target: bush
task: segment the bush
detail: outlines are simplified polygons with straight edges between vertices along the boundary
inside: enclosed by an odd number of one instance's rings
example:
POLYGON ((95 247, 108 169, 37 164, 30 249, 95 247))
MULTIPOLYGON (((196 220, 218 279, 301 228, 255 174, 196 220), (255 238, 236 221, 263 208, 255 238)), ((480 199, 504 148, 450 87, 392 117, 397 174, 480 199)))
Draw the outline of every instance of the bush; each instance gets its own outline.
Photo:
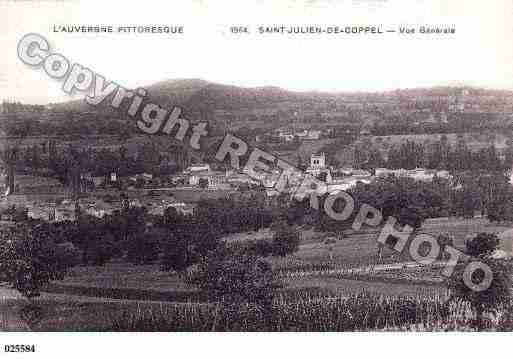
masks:
POLYGON ((209 182, 208 179, 204 178, 200 178, 198 182, 198 185, 199 187, 204 189, 208 187, 209 186, 209 182))
POLYGON ((265 257, 271 256, 274 252, 274 248, 272 242, 266 239, 261 239, 257 240, 248 242, 247 246, 247 250, 248 250, 258 256, 265 257))
POLYGON ((145 185, 145 180, 141 178, 137 178, 135 183, 135 187, 139 189, 143 188, 145 185))
POLYGON ((466 253, 471 256, 478 257, 485 257, 490 255, 496 250, 498 246, 500 241, 497 235, 489 233, 479 233, 476 237, 466 242, 466 253))
POLYGON ((159 243, 158 239, 150 233, 136 233, 130 240, 128 245, 127 256, 127 260, 131 263, 138 265, 147 264, 151 263, 157 260, 160 252, 159 247, 159 243))
POLYGON ((184 222, 184 220, 185 220, 183 215, 179 213, 177 209, 171 206, 168 206, 164 211, 164 213, 162 219, 162 225, 168 226, 171 229, 184 222))
POLYGON ((190 237, 182 232, 178 231, 171 234, 169 238, 164 243, 163 247, 162 270, 167 271, 173 270, 177 272, 182 273, 191 265, 197 261, 197 256, 192 245, 189 242, 190 237))
POLYGON ((11 228, 2 231, 0 235, 0 271, 2 279, 8 282, 23 295, 28 298, 39 296, 41 287, 53 280, 59 280, 63 279, 69 267, 76 263, 76 256, 77 252, 68 245, 61 244, 57 244, 52 237, 48 236, 48 232, 28 225, 23 225, 11 228))
POLYGON ((81 259, 83 254, 82 251, 75 247, 74 243, 68 242, 64 242, 62 243, 56 244, 56 249, 55 247, 56 254, 62 261, 66 267, 71 267, 81 264, 81 259))
POLYGON ((440 247, 439 259, 445 259, 449 254, 445 252, 445 250, 448 246, 450 247, 454 247, 454 241, 452 236, 448 233, 443 233, 438 235, 436 239, 438 244, 440 247))
MULTIPOLYGON (((487 289, 479 291, 474 290, 465 283, 463 277, 464 266, 458 266, 448 282, 448 287, 451 293, 451 299, 457 299, 463 301, 468 302, 476 313, 476 317, 473 326, 480 330, 484 329, 486 325, 484 318, 484 313, 491 313, 495 314, 500 310, 502 306, 510 301, 511 295, 511 269, 509 264, 499 260, 485 259, 480 260, 489 266, 492 272, 492 280, 490 285, 487 289)), ((484 272, 480 271, 476 271, 471 279, 473 283, 478 284, 484 279, 484 272)))
POLYGON ((89 242, 86 238, 87 243, 83 244, 82 251, 83 249, 83 258, 82 263, 86 265, 93 265, 102 266, 114 257, 120 253, 119 245, 114 238, 110 233, 107 233, 103 235, 94 235, 94 234, 89 237, 89 242))
POLYGON ((409 206, 411 207, 402 208, 399 212, 398 220, 401 224, 410 226, 415 229, 421 228, 423 221, 424 223, 425 217, 424 211, 421 207, 409 206))
POLYGON ((21 222, 29 220, 28 219, 28 208, 24 207, 20 207, 22 208, 16 208, 15 213, 14 211, 13 221, 17 222, 21 222))
POLYGON ((196 267, 192 269, 188 276, 188 282, 197 286, 208 294, 211 300, 230 306, 238 306, 244 303, 254 303, 265 307, 271 305, 276 289, 280 286, 275 276, 269 263, 255 255, 242 251, 237 251, 224 247, 220 247, 201 260, 196 267))
POLYGON ((273 251, 273 255, 278 256, 284 257, 297 251, 299 247, 300 239, 299 233, 285 223, 280 223, 276 228, 272 243, 273 251))

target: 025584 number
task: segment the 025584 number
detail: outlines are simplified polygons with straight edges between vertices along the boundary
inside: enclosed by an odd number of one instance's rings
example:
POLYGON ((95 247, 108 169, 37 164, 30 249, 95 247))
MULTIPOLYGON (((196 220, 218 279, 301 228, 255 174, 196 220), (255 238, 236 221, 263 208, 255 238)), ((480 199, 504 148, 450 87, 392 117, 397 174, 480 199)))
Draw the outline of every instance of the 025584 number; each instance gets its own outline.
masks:
POLYGON ((5 345, 4 347, 4 351, 7 352, 17 353, 26 352, 35 352, 35 345, 5 345))

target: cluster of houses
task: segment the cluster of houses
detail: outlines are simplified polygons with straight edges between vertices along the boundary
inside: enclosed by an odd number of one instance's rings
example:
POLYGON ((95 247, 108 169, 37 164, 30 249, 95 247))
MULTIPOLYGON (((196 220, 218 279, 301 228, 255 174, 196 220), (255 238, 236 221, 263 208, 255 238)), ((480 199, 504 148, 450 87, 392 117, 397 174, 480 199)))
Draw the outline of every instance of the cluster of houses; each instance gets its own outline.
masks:
POLYGON ((305 129, 297 131, 280 129, 276 133, 277 137, 282 140, 286 142, 294 140, 296 138, 300 140, 319 140, 321 137, 322 131, 320 130, 309 129, 305 129))
POLYGON ((376 168, 372 172, 365 170, 349 168, 335 168, 326 165, 326 157, 324 153, 319 154, 312 154, 310 160, 310 164, 305 172, 323 180, 327 183, 328 192, 332 193, 333 191, 346 190, 354 186, 358 183, 369 184, 375 177, 384 177, 392 175, 396 177, 407 177, 418 181, 431 182, 434 178, 451 179, 450 171, 442 170, 434 170, 419 168, 410 170, 404 169, 398 169, 376 168))
POLYGON ((410 170, 402 169, 398 169, 392 170, 384 168, 378 168, 374 171, 376 176, 386 176, 393 175, 397 177, 408 177, 418 181, 431 182, 436 177, 443 179, 451 179, 450 171, 444 170, 435 170, 419 168, 410 170))
MULTIPOLYGON (((269 172, 262 172, 261 180, 255 179, 255 174, 250 174, 246 168, 239 172, 231 170, 225 171, 213 171, 208 164, 199 164, 191 166, 178 176, 191 187, 199 187, 216 190, 227 190, 238 188, 243 185, 250 188, 259 187, 267 191, 268 196, 273 196, 279 193, 274 189, 283 172, 279 169, 274 169, 269 172)), ((368 183, 372 180, 373 176, 369 171, 348 168, 336 169, 326 165, 326 157, 324 153, 319 154, 312 154, 310 160, 310 165, 305 172, 317 178, 320 178, 327 183, 329 191, 341 190, 345 190, 355 185, 359 182, 368 183)), ((285 183, 282 185, 286 188, 295 188, 299 185, 300 177, 291 175, 285 178, 285 183)), ((256 173, 257 176, 261 174, 256 173)))
POLYGON ((349 168, 344 168, 336 169, 326 164, 326 157, 324 153, 312 154, 310 158, 310 164, 305 172, 315 177, 320 178, 327 183, 327 189, 329 193, 346 190, 354 186, 359 182, 366 183, 370 183, 372 179, 372 174, 368 171, 349 168))
MULTIPOLYGON (((230 170, 218 170, 205 163, 192 164, 179 174, 170 176, 165 181, 175 184, 169 188, 164 185, 158 186, 155 178, 150 174, 143 173, 129 178, 130 182, 136 182, 140 181, 151 185, 146 187, 149 192, 159 193, 155 196, 141 196, 136 199, 131 199, 128 204, 132 207, 144 206, 148 209, 149 213, 162 215, 167 208, 172 207, 185 214, 193 214, 194 204, 178 201, 171 195, 165 194, 167 190, 208 190, 227 191, 239 189, 243 186, 248 189, 258 188, 266 192, 268 199, 279 194, 276 188, 278 181, 283 179, 281 170, 277 169, 262 174, 261 181, 257 180, 254 175, 245 170, 241 172, 230 170)), ((384 177, 392 175, 398 177, 407 177, 420 181, 431 182, 435 178, 451 179, 451 174, 447 171, 441 170, 413 169, 414 170, 377 168, 372 171, 350 168, 351 167, 336 168, 327 165, 325 153, 310 155, 310 162, 305 172, 325 182, 329 193, 348 190, 359 183, 367 184, 377 177, 384 177)), ((69 200, 62 200, 53 202, 45 201, 24 203, 23 206, 27 208, 29 217, 48 219, 56 221, 73 220, 76 214, 76 202, 69 200)), ((120 202, 96 196, 92 192, 90 197, 79 200, 80 212, 101 218, 120 209, 120 202)), ((285 178, 285 183, 281 183, 286 192, 288 188, 293 189, 300 185, 301 178, 297 176, 290 176, 285 178)), ((109 179, 113 182, 119 180, 114 172, 109 179)), ((100 184, 100 178, 91 178, 95 185, 100 184)), ((513 184, 513 173, 510 180, 513 184)))
POLYGON ((288 129, 283 128, 277 130, 270 134, 266 135, 259 135, 255 137, 256 142, 263 142, 268 141, 273 142, 290 142, 296 140, 302 141, 307 140, 320 140, 324 134, 323 131, 315 129, 304 129, 298 130, 288 129))
MULTIPOLYGON (((30 200, 23 201, 15 206, 8 207, 0 213, 0 220, 12 221, 15 213, 13 208, 26 211, 28 218, 47 220, 54 222, 59 222, 68 220, 72 221, 76 219, 77 211, 77 202, 67 199, 61 200, 30 200)), ((194 204, 181 202, 171 197, 159 196, 159 198, 129 199, 127 204, 131 207, 146 207, 149 214, 158 215, 163 215, 166 209, 170 207, 174 208, 180 213, 188 215, 193 213, 194 209, 194 204)), ((119 211, 124 204, 120 201, 113 201, 107 200, 97 197, 89 197, 78 200, 78 209, 80 213, 90 215, 98 218, 102 218, 107 215, 112 215, 115 211, 119 211)))

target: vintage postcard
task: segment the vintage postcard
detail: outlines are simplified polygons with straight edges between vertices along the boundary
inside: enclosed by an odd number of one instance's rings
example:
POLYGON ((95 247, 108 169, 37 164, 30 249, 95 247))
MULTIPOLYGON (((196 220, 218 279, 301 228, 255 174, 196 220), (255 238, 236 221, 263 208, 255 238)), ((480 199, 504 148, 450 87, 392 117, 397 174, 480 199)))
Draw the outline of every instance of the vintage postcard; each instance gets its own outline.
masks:
MULTIPOLYGON (((513 328, 512 274, 513 252, 513 2, 509 0, 474 1, 454 0, 366 0, 128 1, 1 0, 0 9, 0 332, 27 332, 425 332, 511 332, 513 328)), ((38 353, 38 345, 30 335, 14 341, 2 335, 0 353, 38 353)))

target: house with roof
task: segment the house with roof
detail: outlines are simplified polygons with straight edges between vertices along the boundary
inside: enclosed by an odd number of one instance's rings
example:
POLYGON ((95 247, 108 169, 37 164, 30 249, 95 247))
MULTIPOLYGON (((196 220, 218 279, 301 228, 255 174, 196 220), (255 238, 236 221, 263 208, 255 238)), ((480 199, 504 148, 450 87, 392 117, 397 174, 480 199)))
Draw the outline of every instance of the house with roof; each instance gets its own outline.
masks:
POLYGON ((194 164, 188 167, 184 170, 184 174, 192 174, 211 170, 211 168, 209 164, 201 163, 199 164, 194 164))
POLYGON ((193 215, 195 206, 191 204, 182 202, 174 202, 176 203, 172 203, 167 207, 171 207, 174 208, 180 213, 186 215, 193 215))
POLYGON ((332 181, 332 176, 330 168, 326 166, 326 157, 324 152, 319 154, 312 154, 310 158, 310 165, 305 172, 315 177, 320 177, 322 173, 326 175, 326 182, 329 183, 332 181))
POLYGON ((320 130, 309 130, 307 135, 306 138, 306 139, 311 140, 319 140, 321 136, 322 131, 320 130))
POLYGON ((222 171, 216 171, 212 170, 209 164, 195 164, 188 167, 183 173, 188 179, 188 184, 192 186, 198 186, 202 180, 206 181, 208 188, 212 189, 216 189, 228 186, 227 181, 227 177, 226 172, 222 171))
POLYGON ((113 213, 116 209, 114 206, 101 200, 96 200, 96 201, 88 203, 85 207, 85 213, 95 217, 102 218, 106 215, 109 215, 113 213))

